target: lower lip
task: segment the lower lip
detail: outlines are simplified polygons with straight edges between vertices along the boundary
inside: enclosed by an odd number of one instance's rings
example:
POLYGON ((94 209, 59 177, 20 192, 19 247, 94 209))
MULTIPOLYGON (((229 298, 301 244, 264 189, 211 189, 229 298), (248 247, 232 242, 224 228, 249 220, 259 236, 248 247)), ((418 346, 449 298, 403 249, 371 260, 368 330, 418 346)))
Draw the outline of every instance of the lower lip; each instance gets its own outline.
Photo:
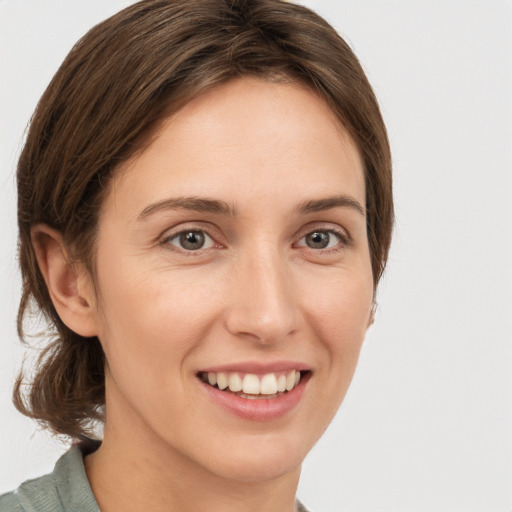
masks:
POLYGON ((244 398, 230 392, 221 391, 221 390, 201 381, 200 383, 204 389, 215 403, 232 413, 242 418, 254 421, 268 421, 280 418, 292 411, 300 402, 304 393, 306 384, 310 377, 310 373, 306 373, 301 379, 298 385, 292 390, 284 393, 280 396, 268 399, 262 398, 252 399, 244 398))

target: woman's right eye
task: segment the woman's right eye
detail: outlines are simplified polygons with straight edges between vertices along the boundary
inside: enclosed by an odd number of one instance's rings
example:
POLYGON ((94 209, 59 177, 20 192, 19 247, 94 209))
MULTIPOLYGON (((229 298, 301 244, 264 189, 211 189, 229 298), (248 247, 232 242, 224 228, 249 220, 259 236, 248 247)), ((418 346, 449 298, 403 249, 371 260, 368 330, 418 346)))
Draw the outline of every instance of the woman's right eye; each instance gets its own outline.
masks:
POLYGON ((185 230, 165 239, 164 243, 172 245, 184 251, 197 251, 203 249, 207 249, 215 246, 215 242, 208 234, 201 230, 185 230))

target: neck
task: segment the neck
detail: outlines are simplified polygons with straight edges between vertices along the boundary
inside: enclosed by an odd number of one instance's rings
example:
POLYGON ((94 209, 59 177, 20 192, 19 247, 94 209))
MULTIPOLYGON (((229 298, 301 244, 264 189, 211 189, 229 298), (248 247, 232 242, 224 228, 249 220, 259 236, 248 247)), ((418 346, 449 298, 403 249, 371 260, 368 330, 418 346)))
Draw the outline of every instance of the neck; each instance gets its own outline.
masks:
POLYGON ((108 422, 116 415, 109 415, 107 409, 107 420, 102 444, 97 451, 87 456, 85 460, 86 472, 94 494, 102 512, 151 510, 155 512, 165 511, 196 512, 214 509, 219 512, 278 512, 295 512, 295 496, 301 467, 271 480, 241 481, 223 477, 207 469, 169 445, 155 434, 142 427, 136 417, 124 418, 121 424, 124 428, 117 428, 116 422, 108 422))

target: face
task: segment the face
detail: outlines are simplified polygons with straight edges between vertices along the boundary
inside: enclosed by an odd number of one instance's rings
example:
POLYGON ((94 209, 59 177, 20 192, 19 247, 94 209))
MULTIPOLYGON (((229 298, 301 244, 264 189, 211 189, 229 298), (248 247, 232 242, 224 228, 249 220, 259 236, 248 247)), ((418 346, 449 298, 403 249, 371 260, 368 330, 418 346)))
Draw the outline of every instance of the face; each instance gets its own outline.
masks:
POLYGON ((333 418, 351 381, 370 316, 373 288, 364 208, 365 193, 362 163, 355 145, 323 101, 303 86, 244 78, 226 83, 195 99, 166 121, 154 143, 141 155, 126 164, 114 178, 100 216, 97 250, 97 332, 108 360, 106 439, 110 431, 125 442, 141 443, 157 457, 180 457, 192 466, 225 478, 249 481, 275 478, 299 470, 302 460, 333 418))

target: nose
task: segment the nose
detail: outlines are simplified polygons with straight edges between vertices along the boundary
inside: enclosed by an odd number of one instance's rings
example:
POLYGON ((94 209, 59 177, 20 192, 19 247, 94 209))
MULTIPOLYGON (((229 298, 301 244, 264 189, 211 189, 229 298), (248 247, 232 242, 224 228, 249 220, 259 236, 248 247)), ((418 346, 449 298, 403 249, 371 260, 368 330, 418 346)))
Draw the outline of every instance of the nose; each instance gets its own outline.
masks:
POLYGON ((230 277, 230 304, 226 312, 225 320, 227 329, 233 335, 252 340, 266 346, 273 346, 288 338, 297 330, 299 319, 299 310, 297 306, 297 298, 293 292, 293 280, 289 269, 282 257, 275 253, 259 251, 259 254, 253 254, 236 262, 235 267, 230 277))

